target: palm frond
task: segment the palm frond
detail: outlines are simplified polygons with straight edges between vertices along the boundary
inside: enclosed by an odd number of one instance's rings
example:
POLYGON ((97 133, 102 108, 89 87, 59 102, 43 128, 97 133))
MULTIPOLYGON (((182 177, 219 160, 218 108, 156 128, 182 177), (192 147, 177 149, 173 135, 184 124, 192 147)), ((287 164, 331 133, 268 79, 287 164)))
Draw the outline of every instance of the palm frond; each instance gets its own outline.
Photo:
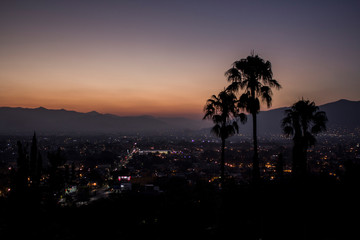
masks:
MULTIPOLYGON (((271 88, 280 89, 281 87, 277 80, 273 79, 272 67, 270 61, 265 61, 260 57, 256 54, 252 53, 251 55, 247 57, 234 62, 232 68, 229 69, 225 74, 232 83, 227 88, 229 91, 236 92, 240 89, 245 89, 245 92, 249 92, 254 94, 249 98, 258 98, 260 97, 262 101, 266 103, 267 107, 270 107, 272 102, 272 93, 271 88)), ((253 100, 252 103, 246 105, 247 107, 247 111, 251 110, 251 112, 258 112, 260 108, 260 103, 258 107, 258 101, 253 100)))
POLYGON ((291 135, 294 135, 294 139, 297 138, 303 139, 307 146, 312 146, 316 143, 315 135, 321 132, 326 131, 326 123, 328 120, 325 112, 319 111, 319 107, 317 107, 313 101, 312 101, 302 99, 292 105, 291 108, 285 111, 286 115, 282 121, 282 127, 285 134, 291 133, 291 135))
POLYGON ((278 81, 274 79, 270 79, 269 78, 268 83, 270 87, 274 87, 279 90, 280 89, 283 87, 278 83, 278 81))
POLYGON ((287 125, 283 127, 283 133, 288 137, 294 135, 294 131, 293 127, 292 127, 288 125, 287 125))
POLYGON ((229 82, 241 82, 242 78, 241 76, 241 72, 237 69, 234 67, 231 68, 225 72, 225 76, 226 76, 229 82))
POLYGON ((222 115, 213 115, 212 118, 213 122, 217 124, 222 124, 220 123, 224 122, 224 119, 222 115))
POLYGON ((247 92, 245 93, 243 93, 240 97, 238 103, 238 107, 241 109, 247 110, 247 107, 249 103, 249 94, 251 93, 247 92))
POLYGON ((321 111, 319 111, 314 114, 313 119, 314 124, 311 130, 312 133, 314 134, 318 134, 318 133, 326 131, 326 124, 328 120, 328 119, 325 112, 321 111))
POLYGON ((246 114, 242 113, 241 112, 238 116, 238 118, 242 124, 246 123, 247 122, 247 118, 246 114))
POLYGON ((304 140, 307 147, 311 147, 315 145, 316 143, 316 139, 310 132, 306 132, 305 137, 304 135, 304 140))
POLYGON ((233 133, 236 134, 234 133, 239 133, 239 127, 236 121, 233 121, 232 125, 229 126, 233 126, 232 127, 234 131, 233 133))
POLYGON ((221 131, 220 130, 221 128, 219 124, 217 124, 213 126, 211 130, 211 131, 215 136, 220 137, 221 137, 221 131))
POLYGON ((225 89, 216 96, 214 94, 207 102, 204 108, 205 115, 204 115, 203 119, 211 119, 215 125, 214 126, 211 131, 213 133, 217 136, 225 139, 233 135, 239 131, 239 127, 236 120, 240 119, 243 124, 246 120, 246 116, 244 114, 240 114, 240 109, 237 102, 239 102, 234 93, 225 89))
POLYGON ((293 115, 291 110, 289 109, 290 110, 285 110, 286 116, 283 118, 281 126, 283 127, 291 125, 293 121, 293 119, 292 115, 293 115))
POLYGON ((260 92, 262 101, 265 102, 266 102, 268 108, 270 108, 272 103, 272 91, 270 87, 268 86, 262 86, 260 92))

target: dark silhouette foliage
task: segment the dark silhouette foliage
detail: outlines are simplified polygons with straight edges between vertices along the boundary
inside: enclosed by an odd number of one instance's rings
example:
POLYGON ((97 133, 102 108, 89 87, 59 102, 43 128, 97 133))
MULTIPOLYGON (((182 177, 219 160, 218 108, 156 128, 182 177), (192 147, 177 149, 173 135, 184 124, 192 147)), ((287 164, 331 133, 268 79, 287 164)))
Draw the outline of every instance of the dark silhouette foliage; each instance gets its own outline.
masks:
POLYGON ((36 133, 34 133, 31 144, 30 149, 30 154, 28 151, 28 146, 24 147, 20 141, 17 142, 18 152, 17 165, 17 169, 14 175, 15 181, 13 192, 14 196, 19 200, 25 198, 31 198, 32 201, 39 201, 39 187, 42 169, 42 158, 40 152, 38 151, 36 133))
POLYGON ((307 171, 307 152, 308 148, 314 146, 316 142, 315 136, 320 133, 326 130, 326 123, 328 120, 325 112, 319 110, 315 103, 308 100, 302 99, 291 106, 291 108, 285 111, 286 116, 284 118, 282 122, 283 132, 288 136, 293 136, 293 140, 294 144, 293 149, 293 167, 292 172, 295 177, 302 177, 306 175, 307 171))
POLYGON ((18 197, 22 197, 26 193, 28 184, 28 179, 29 167, 28 156, 26 148, 24 147, 20 141, 18 141, 17 144, 18 149, 17 168, 16 174, 15 176, 16 180, 14 192, 18 197))
POLYGON ((59 167, 64 165, 66 161, 66 158, 63 151, 59 148, 58 147, 57 151, 48 153, 48 158, 50 165, 49 174, 50 172, 49 180, 49 184, 50 190, 54 195, 59 194, 64 187, 65 185, 65 181, 66 177, 65 174, 59 167))
POLYGON ((217 95, 219 96, 214 95, 208 100, 204 108, 205 115, 204 115, 203 119, 211 119, 215 125, 212 127, 211 132, 221 139, 222 144, 221 147, 221 180, 223 183, 225 176, 224 177, 225 156, 225 143, 226 139, 235 134, 239 132, 239 128, 238 123, 239 119, 243 124, 246 120, 246 115, 240 112, 238 105, 238 101, 235 95, 227 90, 223 90, 217 95))
POLYGON ((258 182, 260 178, 260 173, 258 153, 257 128, 257 115, 260 110, 260 100, 266 103, 267 107, 270 107, 272 103, 272 94, 273 96, 272 88, 279 89, 282 87, 277 80, 273 79, 273 75, 270 61, 269 63, 253 53, 247 57, 234 62, 232 68, 226 71, 225 75, 231 83, 226 89, 233 92, 245 91, 240 95, 238 107, 245 110, 252 115, 253 125, 253 143, 254 147, 253 164, 253 181, 258 182))

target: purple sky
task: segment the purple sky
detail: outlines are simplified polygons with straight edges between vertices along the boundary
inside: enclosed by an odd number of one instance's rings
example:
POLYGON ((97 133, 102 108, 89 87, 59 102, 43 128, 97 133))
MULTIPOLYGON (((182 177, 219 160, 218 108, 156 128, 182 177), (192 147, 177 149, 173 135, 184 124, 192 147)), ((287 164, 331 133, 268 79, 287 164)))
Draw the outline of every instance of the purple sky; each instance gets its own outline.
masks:
POLYGON ((315 101, 318 105, 340 99, 360 100, 360 1, 165 1, 0 1, 0 106, 9 106, 63 108, 85 112, 93 110, 121 115, 132 115, 147 114, 167 116, 201 116, 205 100, 228 85, 224 73, 234 61, 249 55, 251 50, 272 63, 274 76, 284 87, 279 91, 274 91, 273 108, 290 105, 302 97, 315 101))

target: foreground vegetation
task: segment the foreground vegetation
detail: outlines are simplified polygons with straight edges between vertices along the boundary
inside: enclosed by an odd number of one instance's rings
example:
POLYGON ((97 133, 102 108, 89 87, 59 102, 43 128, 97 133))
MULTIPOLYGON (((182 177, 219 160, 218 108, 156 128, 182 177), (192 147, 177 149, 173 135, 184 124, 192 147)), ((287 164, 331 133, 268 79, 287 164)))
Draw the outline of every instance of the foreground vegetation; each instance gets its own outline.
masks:
POLYGON ((237 185, 228 181, 224 185, 223 189, 219 190, 216 185, 200 181, 190 186, 183 178, 169 178, 161 184, 162 193, 148 192, 131 192, 120 194, 114 194, 107 199, 102 199, 81 207, 70 207, 48 206, 32 203, 24 199, 2 199, 0 206, 1 218, 0 227, 2 235, 11 238, 17 238, 24 234, 35 239, 69 239, 138 237, 161 237, 165 238, 180 237, 212 237, 229 238, 235 236, 240 239, 348 239, 356 233, 357 217, 360 212, 358 203, 360 199, 357 190, 360 186, 359 181, 345 181, 341 183, 329 177, 309 176, 306 181, 301 183, 290 180, 254 185, 237 185))

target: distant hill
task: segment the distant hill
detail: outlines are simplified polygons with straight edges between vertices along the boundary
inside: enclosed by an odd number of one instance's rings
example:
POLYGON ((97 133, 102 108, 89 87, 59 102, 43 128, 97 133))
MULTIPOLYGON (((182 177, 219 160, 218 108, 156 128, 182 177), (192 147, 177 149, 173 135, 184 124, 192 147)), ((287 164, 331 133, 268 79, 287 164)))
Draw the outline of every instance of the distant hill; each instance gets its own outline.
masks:
MULTIPOLYGON (((161 133, 173 131, 198 130, 211 127, 211 121, 206 121, 183 118, 179 117, 175 118, 158 118, 150 116, 128 116, 124 117, 108 114, 101 114, 94 111, 87 113, 83 113, 61 109, 62 110, 52 110, 41 107, 33 109, 27 108, 22 108, 0 107, 0 134, 30 134, 34 131, 41 133, 53 134, 57 133, 70 134, 107 134, 112 133, 116 134, 157 133, 161 133)), ((360 101, 351 101, 342 99, 338 101, 319 106, 321 110, 326 112, 329 120, 328 125, 329 128, 344 128, 350 130, 360 126, 360 101)), ((270 134, 281 134, 281 129, 280 125, 286 108, 280 108, 261 112, 258 114, 258 130, 259 136, 270 134)), ((252 134, 252 123, 250 115, 246 124, 240 126, 240 132, 244 134, 252 134)))
POLYGON ((320 106, 321 110, 326 112, 329 120, 329 124, 328 124, 330 128, 345 128, 351 130, 355 128, 360 127, 360 101, 351 101, 342 99, 332 103, 330 103, 320 106))
POLYGON ((122 117, 110 114, 101 114, 94 111, 87 113, 83 113, 61 109, 62 110, 52 110, 41 107, 33 109, 29 108, 22 108, 0 107, 0 134, 28 134, 35 131, 41 133, 53 134, 57 133, 72 134, 107 134, 112 133, 116 134, 157 133, 162 133, 166 131, 195 130, 199 129, 203 123, 199 120, 194 120, 183 118, 157 118, 150 116, 128 116, 122 117))
POLYGON ((4 107, 0 109, 0 133, 12 133, 16 134, 32 132, 34 131, 46 133, 78 133, 80 134, 85 132, 96 133, 108 133, 114 131, 118 131, 125 130, 129 131, 137 129, 141 132, 151 126, 156 127, 161 126, 165 123, 163 123, 150 117, 120 117, 108 114, 100 114, 96 112, 82 113, 64 110, 53 110, 42 108, 42 107, 34 109, 20 108, 12 108, 4 107))
MULTIPOLYGON (((360 101, 352 101, 341 99, 341 100, 319 106, 320 110, 326 112, 328 119, 327 127, 330 131, 330 129, 338 129, 338 128, 350 130, 350 131, 360 126, 360 101)), ((258 116, 258 127, 259 135, 266 134, 282 134, 281 126, 281 122, 285 115, 284 112, 287 108, 279 108, 274 110, 264 111, 260 112, 258 116)), ((248 121, 250 120, 243 129, 245 133, 251 133, 251 117, 249 117, 248 121)))
MULTIPOLYGON (((340 129, 338 128, 345 129, 351 131, 356 128, 360 128, 360 101, 352 101, 341 99, 341 100, 319 106, 320 110, 326 112, 328 119, 327 127, 329 130, 340 129)), ((281 123, 285 115, 284 113, 287 108, 284 107, 266 111, 261 111, 258 115, 258 135, 261 136, 272 134, 282 134, 281 123)), ((251 135, 252 133, 252 120, 251 116, 248 116, 248 122, 244 125, 240 125, 240 132, 244 134, 251 135)))

